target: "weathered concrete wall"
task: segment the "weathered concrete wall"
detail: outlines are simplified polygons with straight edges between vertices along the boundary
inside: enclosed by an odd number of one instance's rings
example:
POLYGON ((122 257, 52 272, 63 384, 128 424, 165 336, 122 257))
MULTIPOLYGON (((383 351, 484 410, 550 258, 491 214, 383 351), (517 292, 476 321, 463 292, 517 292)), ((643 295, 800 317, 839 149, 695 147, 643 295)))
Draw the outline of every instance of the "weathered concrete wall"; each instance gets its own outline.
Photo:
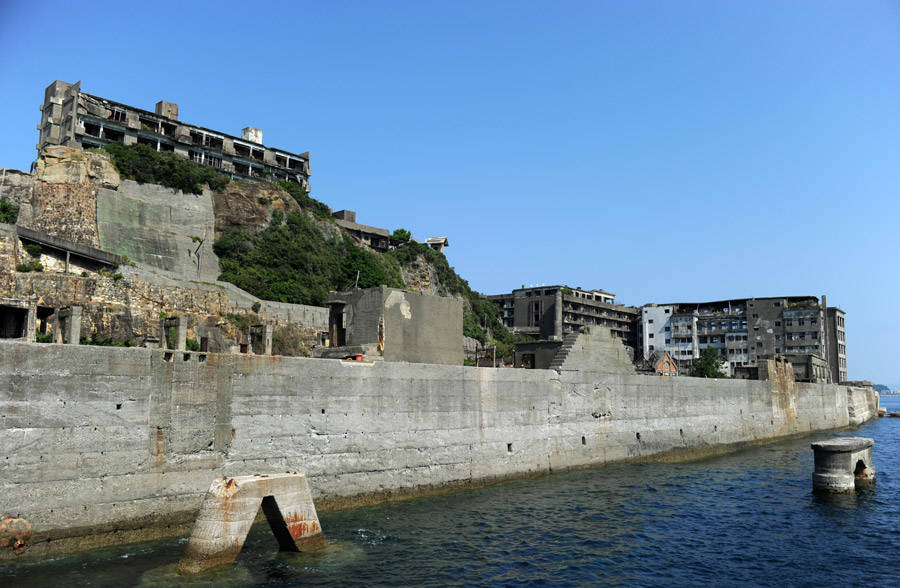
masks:
POLYGON ((333 348, 322 352, 340 354, 357 346, 373 349, 373 354, 379 354, 386 361, 437 364, 462 365, 464 357, 464 344, 462 332, 463 313, 461 300, 454 297, 444 297, 424 294, 380 286, 356 291, 332 293, 331 303, 340 302, 343 314, 342 322, 346 332, 345 347, 333 348))
POLYGON ((212 248, 215 230, 215 222, 211 193, 206 189, 201 195, 186 194, 178 190, 152 184, 139 184, 130 180, 123 180, 116 191, 100 187, 96 197, 96 220, 100 248, 123 255, 139 263, 144 263, 170 271, 186 278, 204 281, 215 281, 220 273, 217 258, 212 248))
POLYGON ((0 493, 3 513, 27 517, 35 527, 32 555, 187 533, 210 481, 219 476, 291 471, 306 471, 319 506, 328 507, 372 501, 387 495, 418 494, 438 487, 477 485, 492 480, 660 455, 696 455, 783 436, 846 426, 872 416, 878 397, 869 389, 833 385, 643 376, 584 360, 585 370, 530 370, 394 363, 369 364, 316 359, 260 357, 0 342, 0 493))
POLYGON ((386 295, 383 306, 385 347, 384 356, 386 361, 398 361, 458 365, 463 364, 463 337, 462 332, 463 314, 461 302, 457 298, 435 296, 393 289, 385 289, 386 295))

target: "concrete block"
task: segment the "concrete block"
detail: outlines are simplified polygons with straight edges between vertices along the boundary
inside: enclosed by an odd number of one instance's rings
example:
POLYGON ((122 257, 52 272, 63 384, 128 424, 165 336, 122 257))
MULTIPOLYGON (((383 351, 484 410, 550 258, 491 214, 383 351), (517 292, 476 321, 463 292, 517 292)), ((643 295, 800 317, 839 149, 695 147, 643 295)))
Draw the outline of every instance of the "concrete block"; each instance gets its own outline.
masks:
POLYGON ((305 474, 286 473, 221 478, 213 481, 205 497, 187 546, 178 566, 179 574, 195 574, 211 568, 232 563, 239 554, 256 514, 261 507, 282 551, 305 551, 324 547, 324 539, 305 474))

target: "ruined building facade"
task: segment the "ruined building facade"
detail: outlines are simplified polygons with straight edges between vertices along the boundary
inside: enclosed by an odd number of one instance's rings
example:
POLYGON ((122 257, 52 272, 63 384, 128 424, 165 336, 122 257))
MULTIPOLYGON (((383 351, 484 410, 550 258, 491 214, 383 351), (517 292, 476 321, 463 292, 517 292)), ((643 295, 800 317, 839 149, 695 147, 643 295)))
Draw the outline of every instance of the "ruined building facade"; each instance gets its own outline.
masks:
POLYGON ((46 88, 39 130, 38 150, 54 145, 85 148, 98 147, 111 143, 145 144, 158 151, 170 151, 197 163, 215 168, 230 176, 245 179, 294 181, 309 191, 309 152, 298 154, 262 145, 262 131, 252 127, 243 128, 240 138, 178 120, 178 104, 163 101, 157 102, 155 113, 82 92, 79 82, 72 84, 56 80, 46 88))
POLYGON ((638 308, 615 304, 615 294, 601 290, 586 290, 558 285, 515 289, 510 293, 487 297, 498 305, 504 325, 516 333, 526 334, 542 339, 561 340, 566 334, 578 332, 582 327, 599 326, 608 328, 612 336, 621 339, 627 348, 634 349, 637 342, 635 324, 640 312, 638 308))
POLYGON ((714 347, 729 365, 735 377, 756 378, 761 361, 778 355, 793 364, 796 381, 842 382, 847 380, 844 314, 840 309, 827 307, 825 296, 821 301, 815 296, 753 298, 694 303, 647 304, 641 307, 637 328, 640 352, 645 358, 657 351, 667 351, 682 369, 687 369, 706 347, 714 347))

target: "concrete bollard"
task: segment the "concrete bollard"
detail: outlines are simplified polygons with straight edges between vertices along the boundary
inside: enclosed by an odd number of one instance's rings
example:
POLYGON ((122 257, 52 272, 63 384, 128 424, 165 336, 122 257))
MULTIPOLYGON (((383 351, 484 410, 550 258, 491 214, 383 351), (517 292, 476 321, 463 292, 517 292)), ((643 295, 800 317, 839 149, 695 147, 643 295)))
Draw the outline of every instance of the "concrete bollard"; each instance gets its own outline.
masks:
POLYGON ((814 454, 815 468, 812 478, 814 491, 829 493, 845 493, 852 492, 857 488, 866 487, 875 483, 876 472, 872 463, 873 459, 872 449, 874 442, 872 438, 850 437, 843 437, 811 444, 814 454))
POLYGON ((244 476, 217 479, 211 484, 200 510, 187 546, 177 568, 179 574, 196 574, 215 567, 233 563, 240 551, 261 505, 265 516, 278 542, 281 551, 310 551, 323 547, 325 542, 305 474, 294 473, 244 476))

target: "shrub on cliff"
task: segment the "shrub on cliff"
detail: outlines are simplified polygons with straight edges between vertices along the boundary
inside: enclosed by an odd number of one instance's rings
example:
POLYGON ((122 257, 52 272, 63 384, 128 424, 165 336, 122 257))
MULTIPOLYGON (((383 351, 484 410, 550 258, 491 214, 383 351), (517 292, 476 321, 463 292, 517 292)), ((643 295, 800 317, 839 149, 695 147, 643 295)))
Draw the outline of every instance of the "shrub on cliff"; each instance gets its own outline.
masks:
POLYGON ((43 272, 44 268, 40 261, 35 260, 30 262, 17 264, 16 267, 16 271, 21 272, 43 272))
POLYGON ((285 218, 282 212, 276 210, 268 227, 256 235, 237 229, 226 230, 214 244, 214 250, 219 258, 222 273, 220 279, 234 284, 262 299, 293 303, 323 305, 330 290, 345 290, 357 283, 360 288, 382 285, 402 287, 399 265, 393 260, 355 246, 349 238, 327 239, 314 220, 302 212, 293 212, 285 218))
POLYGON ((19 206, 10 203, 5 197, 0 200, 0 223, 13 224, 16 222, 19 210, 19 206))
POLYGON ((112 142, 101 149, 108 154, 122 177, 142 183, 157 184, 181 190, 188 193, 201 194, 204 183, 213 190, 220 191, 227 185, 229 178, 209 167, 199 165, 172 152, 158 152, 149 146, 141 144, 125 145, 112 142))
POLYGON ((285 180, 274 184, 279 188, 289 193, 301 208, 301 209, 308 210, 318 217, 326 219, 331 219, 331 210, 327 205, 313 198, 299 185, 290 181, 285 180))

